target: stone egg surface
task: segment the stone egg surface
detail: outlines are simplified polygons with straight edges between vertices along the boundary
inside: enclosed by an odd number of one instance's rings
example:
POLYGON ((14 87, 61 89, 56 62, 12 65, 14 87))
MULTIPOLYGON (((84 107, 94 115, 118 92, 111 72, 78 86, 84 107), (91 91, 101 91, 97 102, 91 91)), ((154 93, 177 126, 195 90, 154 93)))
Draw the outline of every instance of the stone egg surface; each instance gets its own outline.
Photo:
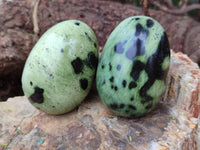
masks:
POLYGON ((73 109, 86 97, 90 90, 96 72, 96 68, 98 63, 98 45, 96 37, 92 29, 86 24, 78 20, 69 20, 58 23, 45 32, 33 48, 26 61, 22 76, 22 87, 25 95, 35 107, 49 114, 54 114, 56 115, 65 113, 70 111, 73 109))
POLYGON ((120 116, 129 117, 137 117, 142 116, 147 113, 154 109, 164 91, 166 86, 165 81, 167 75, 170 62, 170 52, 168 39, 166 34, 162 26, 155 20, 149 17, 143 16, 133 16, 135 17, 130 17, 121 22, 113 31, 109 37, 103 49, 98 66, 96 78, 97 88, 100 97, 102 101, 111 111, 120 116))

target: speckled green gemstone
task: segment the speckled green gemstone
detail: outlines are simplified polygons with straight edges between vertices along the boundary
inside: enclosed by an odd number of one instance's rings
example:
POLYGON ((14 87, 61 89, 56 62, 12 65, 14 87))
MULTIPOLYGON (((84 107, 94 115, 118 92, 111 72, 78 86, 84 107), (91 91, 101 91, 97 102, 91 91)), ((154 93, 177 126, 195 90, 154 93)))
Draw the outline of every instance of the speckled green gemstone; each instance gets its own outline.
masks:
POLYGON ((164 91, 166 87, 165 82, 168 69, 170 62, 170 52, 168 39, 166 34, 163 28, 157 21, 152 18, 144 16, 133 16, 135 17, 130 17, 121 22, 114 30, 109 37, 102 52, 98 66, 96 80, 98 93, 103 103, 112 111, 116 114, 120 116, 131 117, 137 117, 142 116, 147 113, 154 109, 164 91))
POLYGON ((94 33, 90 27, 83 22, 76 20, 69 20, 58 23, 45 32, 35 45, 27 59, 23 72, 22 79, 22 86, 24 93, 35 107, 49 114, 54 114, 56 115, 65 113, 70 111, 76 107, 86 96, 89 92, 96 72, 96 68, 98 63, 98 45, 96 37, 94 33))

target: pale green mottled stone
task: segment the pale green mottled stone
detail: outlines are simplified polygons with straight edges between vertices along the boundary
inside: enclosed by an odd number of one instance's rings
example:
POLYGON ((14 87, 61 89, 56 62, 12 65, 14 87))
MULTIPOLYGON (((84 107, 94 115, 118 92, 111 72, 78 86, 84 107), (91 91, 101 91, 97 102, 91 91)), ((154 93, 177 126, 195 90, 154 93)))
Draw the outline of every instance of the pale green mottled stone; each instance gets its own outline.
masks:
POLYGON ((34 106, 47 113, 52 114, 62 114, 70 111, 76 107, 86 96, 90 90, 95 74, 98 61, 98 45, 96 37, 94 33, 90 27, 86 24, 80 21, 76 20, 67 20, 69 21, 64 21, 55 25, 45 32, 35 45, 27 59, 23 72, 22 79, 22 84, 23 90, 25 94, 29 99, 34 106))

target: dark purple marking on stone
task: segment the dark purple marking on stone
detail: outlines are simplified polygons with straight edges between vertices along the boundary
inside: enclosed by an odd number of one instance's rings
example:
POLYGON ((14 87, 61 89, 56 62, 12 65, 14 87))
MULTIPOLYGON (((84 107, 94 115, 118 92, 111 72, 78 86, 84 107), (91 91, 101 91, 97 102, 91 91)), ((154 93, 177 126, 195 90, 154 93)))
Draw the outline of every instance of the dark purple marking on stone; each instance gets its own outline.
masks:
POLYGON ((54 78, 53 74, 50 74, 49 76, 50 78, 54 78))
POLYGON ((118 71, 121 70, 121 65, 119 65, 121 64, 117 65, 117 69, 118 71))
POLYGON ((64 51, 63 47, 61 50, 61 53, 65 52, 64 51))
POLYGON ((114 51, 119 54, 122 54, 124 52, 124 48, 123 47, 126 43, 128 41, 123 41, 125 42, 120 42, 115 45, 114 47, 114 51))
POLYGON ((129 49, 128 49, 126 53, 126 57, 131 60, 132 60, 137 56, 139 56, 145 54, 145 45, 146 39, 148 35, 148 30, 144 29, 141 24, 138 23, 136 26, 136 31, 134 36, 133 37, 132 42, 133 42, 129 49))

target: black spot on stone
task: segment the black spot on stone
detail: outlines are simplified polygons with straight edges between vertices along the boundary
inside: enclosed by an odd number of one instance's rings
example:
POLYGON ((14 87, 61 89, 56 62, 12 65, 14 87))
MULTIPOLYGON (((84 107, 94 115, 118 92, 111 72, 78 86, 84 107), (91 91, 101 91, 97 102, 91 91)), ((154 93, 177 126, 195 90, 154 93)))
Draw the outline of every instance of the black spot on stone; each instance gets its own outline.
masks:
POLYGON ((44 100, 43 95, 44 89, 37 87, 35 87, 34 89, 34 93, 28 98, 34 103, 43 103, 44 100))
POLYGON ((138 36, 139 36, 139 35, 142 31, 143 30, 144 30, 141 24, 138 23, 136 26, 136 30, 135 35, 138 36))
POLYGON ((135 61, 134 60, 133 65, 130 75, 135 81, 138 80, 140 73, 144 68, 145 70, 145 64, 140 61, 135 61))
POLYGON ((109 71, 113 70, 112 69, 112 66, 110 62, 109 64, 109 71))
POLYGON ((113 76, 109 79, 111 83, 112 82, 114 81, 114 77, 113 76))
POLYGON ((146 104, 144 103, 147 101, 143 100, 141 102, 142 104, 146 104))
POLYGON ((157 78, 155 79, 163 79, 163 77, 165 77, 163 69, 162 71, 162 66, 161 66, 163 61, 166 57, 170 57, 170 53, 169 44, 166 33, 164 32, 163 36, 162 36, 156 52, 150 57, 149 58, 147 64, 146 70, 148 74, 149 78, 153 79, 157 78))
POLYGON ((121 65, 119 65, 121 64, 117 65, 117 69, 118 71, 121 70, 121 65))
POLYGON ((54 78, 53 74, 49 74, 50 79, 51 78, 54 78))
POLYGON ((32 87, 33 84, 31 80, 30 84, 32 87))
POLYGON ((135 88, 137 85, 136 83, 132 81, 132 82, 129 83, 129 89, 135 88))
POLYGON ((111 89, 115 88, 113 87, 115 86, 111 85, 111 89))
POLYGON ((87 38, 87 39, 91 41, 91 37, 89 36, 87 32, 85 32, 85 34, 87 38))
POLYGON ((145 68, 146 71, 148 75, 148 80, 143 86, 140 90, 140 96, 144 98, 143 102, 141 103, 145 103, 150 101, 154 99, 152 97, 147 95, 147 93, 148 89, 152 86, 156 79, 162 80, 166 77, 167 73, 166 71, 162 70, 162 66, 161 66, 163 61, 166 57, 170 57, 169 43, 167 37, 166 33, 164 32, 163 36, 162 36, 156 52, 148 59, 147 64, 145 68))
POLYGON ((55 106, 52 106, 52 108, 55 108, 55 106))
MULTIPOLYGON (((144 104, 153 100, 154 99, 150 96, 148 96, 145 92, 144 95, 141 96, 144 98, 141 102, 143 104, 144 104)), ((141 93, 140 92, 140 94, 141 94, 141 93)))
POLYGON ((88 86, 88 80, 84 78, 85 79, 80 79, 80 85, 83 90, 86 90, 88 86))
POLYGON ((129 113, 129 110, 125 110, 126 113, 129 113))
POLYGON ((103 86, 106 82, 104 79, 102 84, 103 86))
POLYGON ((80 22, 75 22, 75 25, 79 26, 80 24, 80 22))
POLYGON ((117 85, 116 87, 115 85, 114 90, 117 91, 118 89, 117 85))
POLYGON ((130 100, 133 101, 134 99, 132 96, 130 100))
POLYGON ((102 65, 101 68, 104 69, 104 65, 102 65))
POLYGON ((128 41, 123 41, 125 42, 120 42, 115 45, 114 47, 114 51, 119 54, 122 54, 124 51, 124 47, 123 49, 124 44, 128 41))
POLYGON ((154 24, 153 20, 149 19, 148 19, 146 23, 146 24, 148 28, 151 28, 154 24))
POLYGON ((136 42, 137 52, 137 56, 140 55, 144 54, 145 51, 144 48, 142 50, 142 41, 139 39, 138 38, 136 42))
POLYGON ((135 36, 139 36, 141 34, 145 35, 147 38, 148 34, 148 30, 144 29, 140 23, 139 23, 136 25, 136 29, 135 36))
POLYGON ((134 114, 131 114, 131 118, 137 118, 138 116, 134 114))
POLYGON ((122 84, 124 88, 126 87, 126 83, 127 83, 125 79, 124 81, 123 79, 122 84))
POLYGON ((128 105, 129 108, 135 110, 136 110, 136 107, 132 105, 128 105))
POLYGON ((97 44, 95 43, 94 42, 94 47, 97 48, 97 44))
POLYGON ((118 108, 118 105, 115 103, 111 104, 110 103, 110 108, 114 110, 118 108))
POLYGON ((140 18, 135 18, 135 20, 140 20, 140 18))
POLYGON ((124 108, 125 105, 124 104, 120 104, 120 107, 121 109, 124 108))
POLYGON ((89 52, 88 55, 86 62, 86 65, 92 69, 96 69, 98 63, 98 59, 93 52, 89 52))
POLYGON ((148 104, 145 108, 146 109, 151 109, 152 107, 152 103, 148 104))
POLYGON ((149 82, 149 78, 148 80, 142 87, 139 92, 141 97, 143 97, 145 102, 147 102, 153 100, 153 98, 152 97, 147 95, 147 91, 153 84, 155 80, 156 79, 154 79, 150 81, 149 82))
POLYGON ((83 65, 83 64, 82 60, 78 57, 76 59, 71 62, 71 64, 73 68, 75 73, 77 74, 82 73, 83 65))

